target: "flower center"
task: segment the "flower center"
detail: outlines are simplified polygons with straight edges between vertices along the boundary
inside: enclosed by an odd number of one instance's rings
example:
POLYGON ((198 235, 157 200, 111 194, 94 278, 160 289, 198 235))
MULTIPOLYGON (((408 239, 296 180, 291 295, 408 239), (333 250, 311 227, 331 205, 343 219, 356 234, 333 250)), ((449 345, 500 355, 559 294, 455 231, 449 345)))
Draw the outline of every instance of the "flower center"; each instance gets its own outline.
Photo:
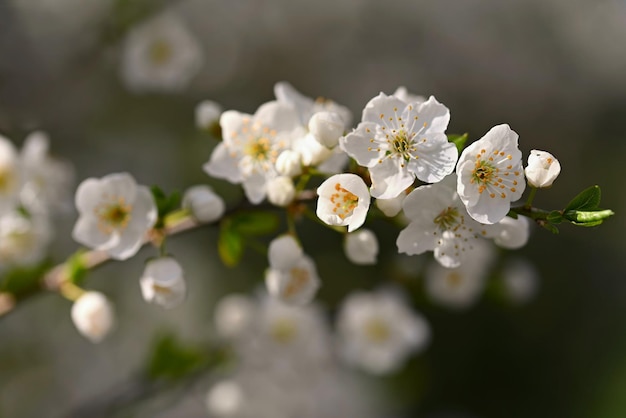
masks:
POLYGON ((456 271, 452 271, 446 276, 445 277, 447 283, 449 287, 454 288, 455 288, 459 287, 462 281, 462 276, 456 271))
POLYGON ((131 218, 132 206, 126 203, 124 197, 119 197, 111 201, 101 204, 95 208, 95 212, 98 218, 99 222, 98 226, 103 233, 108 234, 112 233, 115 230, 124 230, 128 224, 131 218))
POLYGON ((456 226, 463 221, 456 207, 447 207, 435 217, 433 221, 442 231, 451 230, 456 226))
POLYGON ((169 61, 172 55, 173 55, 173 51, 170 44, 164 40, 160 39, 153 42, 150 46, 148 52, 149 58, 152 63, 156 65, 162 65, 169 61))
POLYGON ((270 140, 266 137, 260 137, 251 141, 250 141, 245 149, 245 153, 249 156, 254 160, 262 162, 268 160, 271 155, 271 144, 270 140))
POLYGON ((309 272, 305 269, 295 267, 290 270, 290 274, 292 279, 285 288, 283 292, 284 297, 290 297, 298 293, 308 282, 310 277, 309 272))
POLYGON ((354 194, 344 188, 338 183, 335 186, 336 193, 332 194, 329 199, 334 206, 332 211, 339 216, 342 220, 351 215, 358 204, 358 197, 354 194))
POLYGON ((488 162, 483 160, 476 161, 474 170, 472 172, 472 180, 482 186, 493 182, 494 173, 496 170, 494 166, 488 162))
POLYGON ((291 320, 284 318, 278 318, 272 325, 270 332, 271 336, 277 341, 281 343, 288 343, 294 339, 297 333, 297 329, 295 325, 291 320))
POLYGON ((382 343, 388 340, 391 334, 391 331, 388 326, 385 322, 378 318, 371 318, 365 323, 364 330, 365 334, 368 339, 372 342, 377 343, 382 343))

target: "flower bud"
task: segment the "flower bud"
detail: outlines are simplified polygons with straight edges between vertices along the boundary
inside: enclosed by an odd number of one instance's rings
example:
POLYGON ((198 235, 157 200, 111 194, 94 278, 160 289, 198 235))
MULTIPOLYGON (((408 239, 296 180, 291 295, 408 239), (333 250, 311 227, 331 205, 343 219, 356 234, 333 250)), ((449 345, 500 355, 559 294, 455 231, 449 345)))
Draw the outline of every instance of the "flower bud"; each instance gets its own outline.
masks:
POLYGON ((179 263, 172 257, 161 257, 147 262, 142 276, 140 280, 140 284, 143 297, 147 302, 155 303, 167 309, 175 307, 184 300, 186 293, 186 284, 183 275, 183 270, 179 263))
POLYGON ((308 303, 312 300, 320 286, 320 282, 314 262, 310 257, 304 255, 292 266, 286 270, 280 270, 272 268, 266 270, 265 281, 268 292, 271 296, 287 304, 296 305, 303 305, 308 303))
POLYGON ((201 222, 212 222, 221 218, 225 210, 225 204, 222 198, 218 195, 207 185, 195 185, 186 190, 182 202, 182 207, 189 210, 196 219, 201 222))
POLYGON ((269 245, 268 252, 268 258, 271 269, 286 270, 292 267, 304 254, 303 250, 294 237, 290 235, 283 235, 272 240, 269 245))
POLYGON ((526 179, 531 186, 538 188, 543 188, 550 187, 561 171, 560 163, 554 156, 547 152, 538 150, 532 150, 528 158, 528 165, 525 170, 526 179))
POLYGON ((197 128, 203 130, 209 130, 215 125, 219 123, 219 119, 222 112, 222 109, 220 105, 213 101, 207 100, 200 103, 196 106, 195 113, 195 120, 197 128))
POLYGON ((334 148, 338 143, 339 138, 344 134, 344 122, 339 114, 334 112, 323 111, 314 114, 309 121, 308 128, 318 142, 328 148, 334 148))
POLYGON ((316 140, 312 134, 308 134, 299 140, 298 150, 301 156, 303 166, 315 166, 325 161, 333 155, 332 151, 316 140))
POLYGON ((206 405, 211 415, 219 418, 224 417, 230 417, 239 415, 243 409, 244 394, 240 385, 236 382, 232 380, 222 380, 214 385, 207 394, 206 401, 206 405))
POLYGON ((101 341, 110 331, 114 323, 114 315, 112 307, 107 299, 101 292, 90 291, 81 295, 74 303, 71 310, 71 317, 74 324, 80 333, 92 342, 97 343, 101 341))
POLYGON ((282 207, 286 206, 293 201, 296 191, 293 182, 290 177, 285 176, 281 176, 270 180, 267 184, 267 197, 270 203, 282 207))
POLYGON ((219 301, 215 308, 214 319, 215 325, 218 335, 224 338, 230 339, 245 335, 250 330, 256 314, 254 304, 250 298, 246 296, 237 294, 232 294, 224 297, 219 301))
POLYGON ((296 152, 291 150, 284 150, 278 157, 276 161, 276 168, 279 173, 284 176, 294 177, 301 174, 302 170, 301 165, 301 159, 300 155, 296 152))
POLYGON ((403 202, 407 195, 404 192, 393 198, 389 199, 376 199, 375 204, 385 215, 389 217, 393 217, 397 215, 402 210, 402 206, 403 202))
POLYGON ((348 259, 355 264, 364 265, 376 264, 379 247, 376 236, 370 229, 362 229, 359 231, 347 234, 344 243, 344 250, 348 259))
POLYGON ((528 218, 520 215, 517 219, 506 217, 496 224, 493 225, 487 233, 487 236, 493 238, 496 245, 503 248, 510 249, 518 249, 524 246, 528 242, 530 225, 528 218))

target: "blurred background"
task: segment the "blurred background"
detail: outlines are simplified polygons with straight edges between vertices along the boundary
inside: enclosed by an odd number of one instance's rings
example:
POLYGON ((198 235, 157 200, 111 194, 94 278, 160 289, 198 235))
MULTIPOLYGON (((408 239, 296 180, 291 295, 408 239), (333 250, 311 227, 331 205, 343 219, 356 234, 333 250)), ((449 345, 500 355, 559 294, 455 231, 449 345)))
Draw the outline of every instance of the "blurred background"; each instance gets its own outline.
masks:
MULTIPOLYGON (((387 1, 201 0, 0 0, 0 132, 20 146, 27 134, 38 128, 50 133, 52 153, 74 164, 77 180, 128 170, 143 184, 159 184, 166 192, 208 182, 232 204, 242 196, 232 185, 207 177, 201 169, 216 142, 194 126, 194 107, 204 99, 216 100, 226 108, 252 113, 262 103, 273 98, 273 83, 285 79, 309 97, 325 96, 351 108, 357 121, 366 102, 381 91, 391 94, 401 84, 416 94, 434 95, 452 111, 448 133, 467 133, 474 141, 496 124, 507 123, 520 135, 520 147, 526 157, 531 149, 549 150, 561 161, 562 173, 551 190, 537 194, 538 207, 561 208, 583 188, 599 183, 603 192, 603 205, 618 214, 600 227, 587 229, 564 225, 559 235, 534 229, 528 246, 517 253, 533 261, 542 279, 535 299, 522 306, 510 306, 489 290, 473 308, 459 313, 437 306, 422 295, 420 282, 411 277, 411 262, 419 271, 420 258, 397 260, 394 233, 383 224, 373 224, 381 243, 380 264, 374 268, 351 266, 344 258, 339 237, 308 224, 302 227, 305 249, 316 259, 323 284, 318 300, 332 310, 351 289, 369 289, 400 274, 413 290, 417 306, 431 324, 434 339, 426 352, 413 358, 401 373, 373 382, 386 388, 390 400, 381 416, 456 417, 626 417, 626 260, 624 256, 626 152, 626 1, 536 0, 502 2, 494 0, 387 1), (178 16, 198 43, 204 57, 201 68, 187 85, 175 92, 136 91, 121 79, 124 41, 130 30, 165 10, 178 16)), ((0 321, 0 417, 71 417, 79 409, 134 391, 126 386, 144 365, 156 335, 170 332, 185 342, 200 343, 211 338, 213 305, 225 292, 253 290, 261 282, 266 259, 252 252, 243 265, 230 270, 222 265, 216 254, 216 229, 204 228, 173 240, 168 246, 185 268, 190 292, 186 303, 170 311, 143 302, 137 282, 145 259, 155 251, 147 248, 130 261, 108 264, 89 275, 86 287, 104 291, 115 303, 119 321, 113 336, 95 346, 76 333, 69 316, 70 303, 54 294, 34 298, 0 321)), ((121 417, 203 417, 207 382, 200 380, 168 399, 150 398, 121 417)), ((58 223, 52 255, 60 261, 78 247, 69 236, 76 215, 71 214, 58 223)))

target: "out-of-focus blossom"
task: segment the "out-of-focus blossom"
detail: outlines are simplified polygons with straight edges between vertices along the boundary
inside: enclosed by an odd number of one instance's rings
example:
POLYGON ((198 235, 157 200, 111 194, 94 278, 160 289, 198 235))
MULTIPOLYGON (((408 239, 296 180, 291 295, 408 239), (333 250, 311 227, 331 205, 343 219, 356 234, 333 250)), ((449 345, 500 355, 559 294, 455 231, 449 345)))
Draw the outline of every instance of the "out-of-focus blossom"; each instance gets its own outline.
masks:
POLYGON ((313 136, 319 143, 328 148, 334 148, 338 143, 339 138, 343 135, 345 128, 344 122, 340 114, 333 112, 323 111, 314 114, 309 121, 308 127, 313 136))
POLYGON ((494 254, 492 244, 484 240, 478 240, 473 244, 475 248, 471 257, 467 258, 461 266, 456 268, 446 268, 437 263, 432 263, 427 269, 425 275, 425 286, 426 292, 433 302, 454 309, 465 309, 473 305, 481 295, 485 286, 485 281, 490 269, 494 254))
POLYGON ((220 116, 222 112, 222 108, 220 104, 210 100, 206 100, 201 102, 196 106, 195 111, 195 122, 197 128, 203 130, 207 130, 211 129, 214 125, 219 123, 220 116))
POLYGON ((21 176, 17 151, 12 143, 7 139, 0 135, 0 212, 13 208, 17 201, 21 183, 21 176))
POLYGON ((348 259, 355 264, 364 265, 369 265, 376 264, 379 247, 378 241, 375 234, 370 229, 361 229, 361 230, 347 234, 346 235, 344 241, 344 251, 348 259))
POLYGON ((511 202, 518 200, 522 195, 525 188, 525 184, 521 159, 522 155, 518 147, 518 136, 506 123, 494 127, 481 138, 464 149, 459 159, 456 171, 458 176, 457 191, 471 217, 482 224, 495 224, 504 218, 510 209, 511 202))
POLYGON ((559 161, 551 154, 547 152, 538 150, 532 150, 528 158, 528 165, 524 171, 527 181, 532 187, 539 188, 546 188, 551 186, 560 173, 561 169, 559 161))
POLYGON ((215 308, 214 321, 217 332, 222 338, 230 339, 249 336, 252 331, 252 327, 255 320, 257 308, 254 301, 247 296, 239 294, 231 294, 221 298, 215 308))
POLYGON ((506 294, 510 300, 518 304, 523 304, 529 302, 536 294, 539 287, 539 274, 533 264, 527 260, 520 258, 515 258, 506 262, 503 268, 502 275, 504 283, 504 289, 506 294))
POLYGON ((104 339, 111 330, 114 324, 114 314, 112 306, 105 296, 99 292, 91 291, 83 294, 76 300, 72 306, 71 313, 72 320, 78 331, 93 343, 97 343, 104 339))
POLYGON ((296 192, 295 187, 291 178, 287 176, 278 176, 267 182, 267 200, 274 205, 281 207, 284 207, 290 204, 294 199, 296 192))
POLYGON ((421 95, 416 95, 409 92, 407 88, 403 86, 399 86, 392 95, 406 103, 422 103, 428 100, 427 98, 421 95))
POLYGON ((182 201, 182 207, 187 209, 190 211, 194 218, 201 222, 212 222, 221 218, 225 210, 225 204, 223 199, 214 192, 212 188, 206 185, 198 185, 188 188, 185 192, 182 201))
POLYGON ((52 238, 52 230, 48 219, 45 215, 35 213, 26 215, 18 211, 9 211, 0 215, 0 268, 15 266, 24 266, 33 264, 39 262, 45 257, 48 246, 52 238))
POLYGON ((173 308, 178 305, 185 299, 186 293, 186 284, 182 267, 173 257, 161 257, 147 261, 142 277, 140 279, 140 286, 144 300, 148 302, 157 304, 167 309, 173 308))
POLYGON ((164 13, 149 20, 135 27, 128 33, 123 46, 121 73, 125 85, 131 90, 137 92, 157 91, 162 92, 177 92, 183 90, 200 69, 203 62, 203 53, 201 47, 187 29, 184 23, 176 16, 170 13, 164 13))
POLYGON ((289 149, 281 152, 277 159, 276 164, 276 168, 279 174, 285 176, 294 177, 302 173, 302 168, 301 157, 299 153, 289 149))
POLYGON ((375 202, 376 206, 388 217, 393 217, 397 215, 402 209, 403 203, 408 193, 404 192, 393 198, 387 199, 376 199, 375 202))
POLYGON ((337 322, 337 328, 339 335, 340 353, 347 362, 372 373, 379 374, 386 374, 394 371, 399 368, 410 355, 424 349, 429 341, 430 335, 430 329, 427 322, 417 313, 411 310, 404 300, 395 293, 382 291, 372 293, 358 292, 351 293, 341 306, 337 322))
POLYGON ((79 216, 72 233, 73 238, 78 242, 94 249, 108 252, 112 258, 121 260, 130 258, 138 251, 148 230, 154 225, 157 219, 157 211, 151 192, 147 187, 138 185, 129 173, 114 173, 100 179, 88 178, 80 184, 76 193, 75 201, 79 216))
POLYGON ((339 226, 348 226, 348 233, 358 229, 365 221, 371 200, 366 184, 359 176, 349 173, 333 175, 322 183, 317 190, 318 198, 316 213, 319 218, 328 225, 339 226))
POLYGON ((389 199, 395 197, 412 185, 416 177, 420 180, 431 183, 437 183, 453 171, 458 157, 456 146, 448 141, 445 133, 450 117, 450 111, 432 96, 424 103, 406 103, 394 96, 380 95, 370 100, 363 111, 362 121, 354 131, 340 139, 341 148, 361 165, 368 168, 372 180, 371 195, 376 198, 389 199))
POLYGON ((508 249, 518 249, 524 246, 528 241, 530 230, 530 224, 528 218, 519 215, 517 219, 509 217, 504 218, 496 224, 487 229, 487 236, 493 238, 496 245, 508 249))

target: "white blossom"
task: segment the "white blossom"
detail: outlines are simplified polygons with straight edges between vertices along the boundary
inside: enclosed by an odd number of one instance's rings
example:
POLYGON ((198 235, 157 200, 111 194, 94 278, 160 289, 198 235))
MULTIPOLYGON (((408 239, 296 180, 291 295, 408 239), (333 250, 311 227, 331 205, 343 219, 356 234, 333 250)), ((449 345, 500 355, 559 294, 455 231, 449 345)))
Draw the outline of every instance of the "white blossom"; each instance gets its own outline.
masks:
POLYGON ((443 266, 449 268, 458 267, 465 258, 471 257, 471 253, 480 236, 487 236, 489 226, 482 225, 470 218, 456 191, 456 176, 452 174, 439 183, 431 185, 418 187, 407 196, 403 204, 404 213, 410 221, 409 225, 401 231, 396 241, 399 252, 411 255, 421 254, 427 251, 434 251, 435 259, 443 266))
POLYGON ((133 177, 127 173, 118 173, 108 175, 100 179, 88 178, 79 185, 75 198, 75 203, 79 213, 79 217, 73 229, 72 236, 78 242, 94 249, 108 252, 112 258, 122 260, 130 257, 137 253, 141 246, 145 235, 157 220, 157 210, 150 190, 146 186, 137 185, 133 177))
POLYGON ((195 109, 195 122, 198 129, 204 130, 208 130, 214 125, 219 123, 220 116, 222 112, 222 108, 220 104, 210 100, 204 100, 197 105, 195 109))
POLYGON ((158 91, 165 92, 176 92, 184 89, 200 69, 203 61, 203 53, 201 47, 189 32, 182 21, 172 13, 164 13, 132 28, 124 40, 121 71, 122 79, 128 88, 136 92, 158 91))
POLYGON ((298 153, 301 157, 302 164, 307 167, 311 166, 315 166, 323 163, 333 155, 333 151, 320 143, 313 135, 309 133, 299 137, 293 144, 293 150, 298 153))
POLYGON ((278 176, 268 181, 267 186, 267 200, 274 205, 281 207, 284 207, 290 204, 294 199, 296 192, 295 187, 291 178, 287 176, 278 176))
POLYGON ((333 175, 322 183, 317 190, 318 198, 316 213, 319 218, 328 225, 341 226, 348 226, 348 232, 352 232, 361 226, 365 221, 370 203, 370 196, 366 184, 359 176, 348 173, 333 175))
POLYGON ((302 167, 301 158, 300 154, 292 150, 287 149, 281 152, 277 159, 276 164, 276 168, 279 174, 285 176, 294 177, 300 175, 302 172, 302 167))
POLYGON ((0 135, 0 212, 14 208, 17 201, 20 188, 22 182, 17 151, 12 143, 6 138, 0 135))
POLYGON ((432 263, 427 267, 425 275, 425 289, 428 296, 436 303, 452 309, 465 309, 473 305, 481 295, 485 286, 485 280, 490 268, 493 257, 493 245, 487 241, 482 240, 476 242, 472 257, 468 258, 460 267, 452 268, 447 268, 437 263, 432 263))
POLYGON ((225 204, 223 199, 214 192, 212 188, 206 185, 196 185, 187 189, 184 194, 182 201, 182 207, 187 209, 190 211, 194 218, 201 222, 212 222, 221 218, 225 210, 225 204))
POLYGON ((230 379, 225 379, 213 385, 207 394, 206 403, 211 416, 220 417, 227 417, 240 416, 241 410, 243 409, 244 395, 241 386, 236 382, 230 379))
POLYGON ((0 215, 0 267, 11 266, 21 266, 30 265, 39 262, 45 257, 48 246, 52 238, 52 230, 47 217, 43 214, 33 213, 27 216, 15 210, 6 212, 0 215))
POLYGON ((215 308, 214 321, 218 335, 226 339, 244 338, 250 334, 253 330, 253 325, 255 320, 257 307, 254 302, 248 296, 237 294, 231 294, 220 299, 215 308))
POLYGON ((281 270, 286 270, 292 267, 304 254, 303 250, 294 237, 290 235, 281 235, 270 242, 268 250, 268 260, 271 268, 281 270))
POLYGON ((331 155, 327 157, 324 161, 317 166, 318 171, 322 173, 329 174, 338 174, 343 172, 349 161, 349 156, 339 147, 335 147, 332 151, 331 155))
POLYGON ((392 95, 406 103, 422 103, 427 101, 426 97, 420 95, 416 95, 409 92, 405 86, 399 86, 392 95))
POLYGON ((344 241, 344 251, 348 259, 355 264, 364 265, 369 265, 376 264, 379 247, 378 241, 375 234, 370 229, 361 229, 361 230, 347 234, 346 235, 344 241))
POLYGON ((520 215, 517 219, 512 218, 507 216, 497 223, 488 228, 487 229, 487 237, 493 238, 495 243, 502 248, 511 249, 518 249, 524 246, 528 241, 530 231, 530 227, 528 218, 520 215))
POLYGON ((313 136, 319 143, 328 148, 333 148, 338 144, 339 138, 344 134, 345 124, 340 114, 334 112, 322 111, 314 114, 309 121, 308 127, 313 136))
POLYGON ((532 150, 528 158, 528 165, 524 171, 527 181, 532 187, 539 188, 546 188, 551 186, 560 173, 561 169, 559 161, 551 154, 547 152, 538 150, 532 150))
POLYGON ((393 217, 399 214, 402 209, 403 203, 408 193, 404 192, 393 198, 387 199, 381 199, 379 198, 374 201, 376 205, 385 215, 389 217, 393 217))
POLYGON ((93 343, 97 343, 104 339, 111 330, 114 324, 114 314, 113 309, 110 303, 102 293, 93 291, 89 291, 81 295, 74 303, 71 310, 71 318, 78 331, 93 343))
POLYGON ((165 308, 169 309, 178 305, 185 299, 186 293, 186 284, 182 267, 174 258, 168 256, 149 260, 146 264, 142 277, 140 279, 140 285, 143 298, 148 302, 157 304, 165 308))
POLYGON ((458 183, 457 187, 458 193, 471 217, 484 224, 495 224, 504 218, 510 209, 511 202, 519 199, 522 195, 525 188, 521 159, 522 155, 518 147, 518 135, 506 123, 494 127, 481 138, 464 149, 457 165, 458 183))
POLYGON ((445 133, 450 117, 449 110, 432 96, 424 103, 406 103, 396 97, 381 94, 370 100, 363 111, 362 121, 354 131, 339 140, 341 147, 345 151, 361 165, 368 168, 372 179, 371 193, 373 197, 387 199, 395 197, 412 185, 416 177, 424 182, 437 183, 453 171, 458 157, 456 146, 448 141, 445 133))
POLYGON ((220 118, 223 140, 214 150, 208 163, 204 164, 204 169, 209 175, 227 180, 234 184, 242 183, 246 196, 251 203, 258 204, 266 197, 267 182, 278 175, 275 165, 278 156, 284 149, 289 149, 299 123, 298 116, 293 107, 277 102, 268 102, 261 106, 253 116, 230 110, 223 113, 220 118))
POLYGON ((430 329, 427 322, 417 313, 410 309, 399 295, 390 292, 382 291, 368 293, 359 291, 351 293, 342 304, 337 321, 337 330, 339 334, 340 353, 347 362, 374 374, 385 374, 396 371, 410 355, 424 349, 429 341, 430 337, 430 329))

